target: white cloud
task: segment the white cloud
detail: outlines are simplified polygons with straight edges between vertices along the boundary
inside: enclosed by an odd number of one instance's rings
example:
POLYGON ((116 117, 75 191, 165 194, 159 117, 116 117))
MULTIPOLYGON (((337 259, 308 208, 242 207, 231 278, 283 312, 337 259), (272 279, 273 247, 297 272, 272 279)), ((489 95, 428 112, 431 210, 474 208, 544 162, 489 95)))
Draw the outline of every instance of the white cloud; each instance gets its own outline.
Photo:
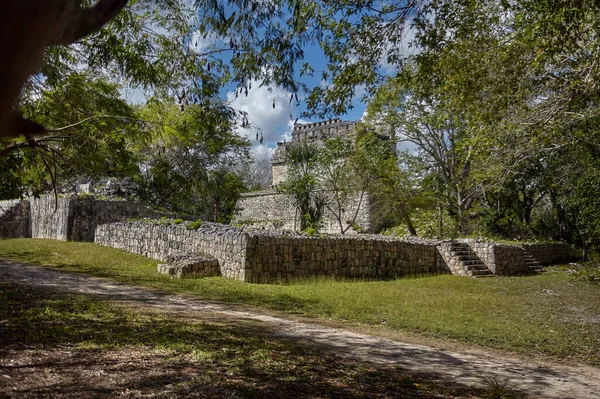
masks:
POLYGON ((260 145, 256 138, 257 132, 259 137, 263 136, 263 145, 272 148, 276 146, 276 142, 290 139, 294 120, 297 116, 297 112, 294 100, 290 105, 290 93, 278 87, 273 88, 261 87, 258 83, 253 81, 247 96, 243 93, 239 94, 236 99, 235 92, 227 92, 227 100, 231 107, 239 111, 245 112, 251 125, 247 128, 238 127, 238 133, 250 139, 254 146, 260 145))
POLYGON ((217 48, 218 44, 222 43, 224 39, 212 33, 208 34, 201 34, 198 30, 197 32, 192 33, 189 44, 190 48, 198 54, 202 54, 206 52, 217 48))
MULTIPOLYGON (((401 40, 398 46, 398 53, 401 58, 407 58, 420 52, 420 48, 415 45, 416 28, 411 24, 406 24, 398 34, 401 35, 401 40)), ((393 50, 391 42, 389 43, 383 57, 380 61, 379 66, 385 74, 392 75, 399 71, 396 65, 388 62, 387 57, 387 53, 393 50)))

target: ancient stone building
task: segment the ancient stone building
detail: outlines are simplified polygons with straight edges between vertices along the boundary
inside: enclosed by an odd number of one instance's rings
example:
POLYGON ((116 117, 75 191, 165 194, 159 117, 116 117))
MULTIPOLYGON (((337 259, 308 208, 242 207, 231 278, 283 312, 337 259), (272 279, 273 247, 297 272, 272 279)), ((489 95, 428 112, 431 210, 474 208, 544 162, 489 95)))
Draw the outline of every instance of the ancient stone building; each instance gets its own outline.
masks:
MULTIPOLYGON (((306 124, 296 124, 293 129, 291 142, 278 142, 272 161, 272 188, 268 190, 243 194, 237 205, 238 211, 234 218, 232 223, 251 225, 268 229, 296 230, 300 224, 298 215, 290 198, 277 192, 276 186, 287 179, 287 166, 285 160, 285 154, 288 147, 294 143, 308 141, 323 144, 325 140, 340 137, 353 137, 356 122, 350 121, 343 121, 337 118, 319 122, 306 124)), ((350 225, 354 226, 346 233, 353 234, 360 232, 370 232, 371 228, 370 205, 370 198, 368 193, 358 193, 344 213, 343 222, 344 227, 350 225)), ((339 222, 332 213, 326 210, 323 222, 322 232, 331 233, 340 233, 339 222)))
POLYGON ((356 122, 350 121, 342 121, 337 118, 320 122, 305 124, 296 124, 293 129, 291 142, 278 142, 273 156, 272 165, 273 184, 274 186, 286 180, 287 176, 287 167, 285 164, 285 153, 288 146, 294 142, 307 141, 322 143, 327 139, 352 135, 356 122))

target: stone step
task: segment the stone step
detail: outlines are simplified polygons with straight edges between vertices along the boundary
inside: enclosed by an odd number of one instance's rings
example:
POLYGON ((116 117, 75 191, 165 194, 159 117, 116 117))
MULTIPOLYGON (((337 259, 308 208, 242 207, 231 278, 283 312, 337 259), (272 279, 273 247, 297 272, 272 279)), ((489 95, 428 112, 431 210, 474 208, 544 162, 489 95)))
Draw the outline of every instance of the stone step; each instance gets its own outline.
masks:
POLYGON ((484 267, 486 267, 484 263, 480 260, 478 259, 474 259, 472 260, 462 261, 462 264, 465 266, 476 266, 480 265, 484 267))
POLYGON ((484 270, 476 270, 470 271, 470 275, 473 277, 479 278, 482 277, 492 277, 493 275, 493 273, 488 269, 484 270))
POLYGON ((488 271, 489 269, 483 264, 479 264, 475 265, 467 265, 464 267, 468 270, 483 270, 488 271))

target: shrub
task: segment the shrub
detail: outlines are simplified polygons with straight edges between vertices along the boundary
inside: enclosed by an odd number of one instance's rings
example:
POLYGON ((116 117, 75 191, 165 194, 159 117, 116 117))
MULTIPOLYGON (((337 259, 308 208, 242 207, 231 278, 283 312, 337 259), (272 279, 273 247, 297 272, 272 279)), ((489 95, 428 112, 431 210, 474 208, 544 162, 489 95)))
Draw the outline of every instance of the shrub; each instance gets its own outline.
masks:
POLYGON ((575 277, 583 281, 588 282, 592 284, 600 284, 600 262, 597 261, 593 262, 589 262, 585 263, 579 267, 577 271, 574 273, 575 277))
POLYGON ((202 226, 204 222, 200 219, 197 220, 192 222, 187 225, 187 229, 192 230, 196 230, 202 226))

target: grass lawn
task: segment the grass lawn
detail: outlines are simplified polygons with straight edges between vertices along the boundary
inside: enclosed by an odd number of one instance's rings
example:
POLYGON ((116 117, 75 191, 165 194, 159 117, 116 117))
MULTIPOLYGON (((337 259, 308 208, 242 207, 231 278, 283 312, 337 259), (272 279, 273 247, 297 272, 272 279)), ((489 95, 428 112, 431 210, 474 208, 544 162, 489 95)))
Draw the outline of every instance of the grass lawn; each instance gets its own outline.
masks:
POLYGON ((91 296, 66 294, 24 285, 14 286, 0 281, 0 396, 10 398, 68 397, 177 398, 280 398, 284 397, 331 398, 372 398, 393 397, 418 399, 499 398, 493 382, 481 388, 449 383, 434 383, 441 377, 431 374, 406 372, 397 367, 379 366, 326 354, 317 348, 274 337, 262 325, 247 321, 227 321, 222 315, 161 313, 115 305, 91 296))
POLYGON ((521 352, 573 358, 595 365, 600 364, 600 286, 578 281, 557 267, 544 274, 533 276, 478 279, 446 275, 417 278, 407 278, 390 281, 336 281, 329 279, 319 279, 283 285, 249 284, 222 278, 212 278, 193 280, 178 280, 157 274, 155 261, 136 255, 87 243, 73 243, 48 240, 17 239, 0 241, 0 257, 111 278, 129 283, 191 294, 199 297, 350 323, 374 325, 393 331, 406 331, 434 337, 450 338, 469 343, 521 352))

